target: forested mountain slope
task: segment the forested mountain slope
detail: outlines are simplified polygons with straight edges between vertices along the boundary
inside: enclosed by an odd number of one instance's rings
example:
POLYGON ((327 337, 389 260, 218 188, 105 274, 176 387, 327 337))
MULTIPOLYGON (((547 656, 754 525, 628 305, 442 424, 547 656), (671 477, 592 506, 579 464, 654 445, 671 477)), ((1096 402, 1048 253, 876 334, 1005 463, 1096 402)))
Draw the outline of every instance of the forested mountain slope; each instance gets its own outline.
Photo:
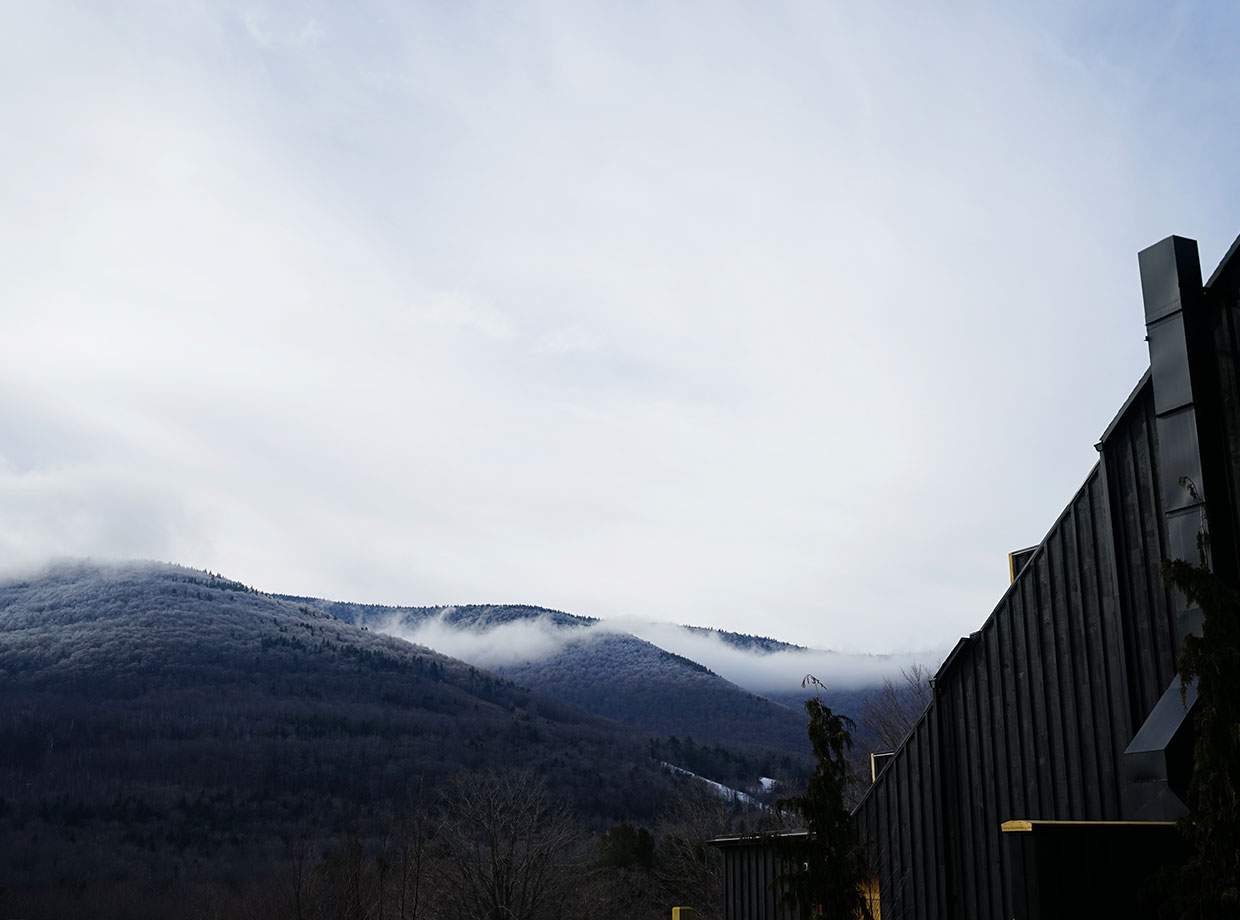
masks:
POLYGON ((695 662, 628 635, 603 634, 586 643, 566 645, 560 652, 538 661, 497 668, 498 672, 527 687, 655 734, 683 736, 745 748, 761 748, 786 754, 795 751, 808 752, 804 714, 742 689, 695 662))
MULTIPOLYGON (((745 690, 694 661, 597 620, 527 605, 476 605, 445 607, 383 607, 297 598, 298 602, 368 628, 405 636, 425 637, 428 620, 462 633, 511 636, 511 647, 488 668, 526 687, 657 736, 690 737, 762 758, 787 759, 785 769, 808 768, 805 717, 799 705, 790 707, 745 690), (540 629, 527 655, 520 651, 521 642, 531 637, 512 628, 522 624, 540 629)), ((724 637, 729 644, 762 652, 797 648, 774 640, 701 629, 724 637)))
POLYGON ((257 593, 233 581, 177 566, 68 564, 0 585, 0 682, 5 707, 0 726, 0 868, 7 883, 74 882, 103 873, 119 877, 164 878, 198 872, 246 874, 280 854, 297 828, 337 829, 342 821, 374 822, 413 789, 459 770, 520 766, 535 768, 586 821, 649 820, 673 783, 649 756, 648 741, 596 716, 435 652, 354 626, 309 605, 257 593))
POLYGON ((810 651, 805 647, 767 637, 696 626, 682 626, 684 630, 701 635, 718 637, 721 641, 735 648, 766 654, 781 652, 810 651))

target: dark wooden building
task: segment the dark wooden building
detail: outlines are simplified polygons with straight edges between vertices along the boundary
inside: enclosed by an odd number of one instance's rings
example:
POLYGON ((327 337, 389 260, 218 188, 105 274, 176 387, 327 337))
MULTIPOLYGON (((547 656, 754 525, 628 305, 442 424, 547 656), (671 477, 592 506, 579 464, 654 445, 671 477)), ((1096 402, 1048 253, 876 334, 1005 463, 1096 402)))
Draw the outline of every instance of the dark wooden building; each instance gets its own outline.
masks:
POLYGON ((1105 915, 1141 910, 1140 882, 1159 860, 1175 858, 1176 839, 1169 822, 1180 816, 1191 763, 1190 721, 1181 700, 1175 661, 1182 637, 1200 626, 1200 614, 1164 588, 1159 569, 1164 558, 1198 559, 1198 534, 1208 527, 1213 571, 1237 586, 1240 477, 1240 259, 1237 242, 1204 286, 1195 241, 1173 236, 1138 254, 1151 365, 1097 443, 1099 461, 1039 545, 1014 557, 1012 585, 978 631, 960 641, 933 679, 933 700, 853 813, 860 833, 873 850, 883 920, 1097 915, 1098 908, 1081 887, 1107 891, 1105 915))
MULTIPOLYGON (((768 837, 754 835, 721 836, 711 841, 711 845, 721 850, 724 862, 724 920, 796 920, 796 911, 781 902, 778 880, 784 871, 784 862, 777 854, 768 837)), ((781 837, 805 838, 806 831, 782 832, 781 837)))

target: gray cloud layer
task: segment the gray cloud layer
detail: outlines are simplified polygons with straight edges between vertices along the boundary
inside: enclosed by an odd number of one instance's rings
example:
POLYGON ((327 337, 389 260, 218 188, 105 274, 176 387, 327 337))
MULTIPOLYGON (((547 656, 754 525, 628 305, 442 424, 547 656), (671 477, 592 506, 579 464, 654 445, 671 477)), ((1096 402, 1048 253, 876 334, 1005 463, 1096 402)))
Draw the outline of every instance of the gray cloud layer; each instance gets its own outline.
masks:
POLYGON ((185 4, 10 4, 0 15, 0 110, 4 116, 0 220, 0 553, 13 560, 69 555, 163 558, 220 571, 266 589, 389 603, 531 602, 603 618, 630 615, 767 633, 804 644, 874 652, 936 648, 977 627, 1005 587, 1005 552, 1037 541, 1094 462, 1091 446, 1146 364, 1134 252, 1173 231, 1201 238, 1207 264, 1226 251, 1235 227, 1236 8, 1134 4, 1040 4, 1036 10, 971 3, 574 4, 254 4, 200 0, 185 4))

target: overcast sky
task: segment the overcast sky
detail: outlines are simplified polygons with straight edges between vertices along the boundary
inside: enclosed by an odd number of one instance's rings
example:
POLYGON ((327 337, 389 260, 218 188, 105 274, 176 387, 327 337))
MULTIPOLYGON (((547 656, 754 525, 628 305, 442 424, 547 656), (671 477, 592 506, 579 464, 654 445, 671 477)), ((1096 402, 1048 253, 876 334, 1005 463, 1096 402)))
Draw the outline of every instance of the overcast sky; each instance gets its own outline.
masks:
POLYGON ((1173 232, 1198 239, 1207 275, 1240 230, 1236 160, 1240 108, 1240 6, 1158 3, 671 2, 41 3, 0 6, 0 552, 10 564, 57 556, 161 559, 209 569, 266 590, 390 604, 532 603, 596 617, 628 616, 726 628, 823 648, 882 652, 944 648, 982 623, 1007 587, 1007 551, 1038 542, 1096 462, 1093 445, 1147 365, 1136 252, 1173 232))

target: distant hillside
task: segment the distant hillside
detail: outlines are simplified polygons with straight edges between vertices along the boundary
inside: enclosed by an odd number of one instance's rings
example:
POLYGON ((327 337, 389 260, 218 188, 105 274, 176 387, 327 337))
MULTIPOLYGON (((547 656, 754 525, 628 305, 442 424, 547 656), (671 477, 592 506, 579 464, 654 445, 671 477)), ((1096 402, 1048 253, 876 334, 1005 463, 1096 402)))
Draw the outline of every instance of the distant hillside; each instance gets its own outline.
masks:
POLYGON ((419 786, 465 768, 532 767, 587 821, 650 820, 674 783, 650 757, 647 740, 592 714, 435 652, 349 624, 312 605, 261 594, 219 576, 168 565, 72 565, 57 566, 28 579, 0 585, 0 684, 4 689, 4 713, 0 723, 0 875, 6 882, 70 884, 103 872, 117 878, 159 879, 206 871, 245 877, 265 862, 281 858, 288 835, 308 826, 328 833, 343 820, 378 816, 419 786))
POLYGON ((552 609, 523 604, 501 605, 482 605, 478 604, 439 606, 409 607, 353 603, 290 595, 280 595, 282 599, 313 606, 342 620, 359 625, 387 623, 395 619, 407 625, 414 625, 435 617, 454 627, 485 630, 520 621, 534 619, 545 620, 557 627, 569 628, 593 626, 601 622, 596 618, 575 615, 552 609))
POLYGON ((743 634, 705 627, 689 626, 680 627, 692 633, 707 636, 715 636, 730 646, 747 651, 752 651, 767 654, 778 652, 797 651, 809 651, 806 647, 784 642, 767 637, 747 634, 743 634))
POLYGON ((726 743, 741 750, 763 749, 784 754, 809 751, 804 714, 741 689, 695 662, 628 635, 604 634, 589 642, 568 645, 551 657, 526 664, 500 668, 496 671, 530 688, 658 735, 692 736, 699 741, 726 743))
MULTIPOLYGON (((430 621, 481 636, 492 634, 518 636, 518 632, 496 633, 497 628, 537 624, 551 639, 527 658, 512 650, 505 663, 490 663, 490 670, 548 696, 642 730, 652 736, 693 737, 765 761, 767 770, 777 769, 772 760, 788 772, 808 769, 809 750, 802 707, 791 708, 738 687, 699 663, 624 632, 613 631, 599 621, 533 606, 384 607, 299 599, 317 609, 371 629, 420 638, 427 634, 421 629, 430 621)), ((739 643, 767 643, 780 649, 797 648, 770 640, 725 633, 739 643)))

